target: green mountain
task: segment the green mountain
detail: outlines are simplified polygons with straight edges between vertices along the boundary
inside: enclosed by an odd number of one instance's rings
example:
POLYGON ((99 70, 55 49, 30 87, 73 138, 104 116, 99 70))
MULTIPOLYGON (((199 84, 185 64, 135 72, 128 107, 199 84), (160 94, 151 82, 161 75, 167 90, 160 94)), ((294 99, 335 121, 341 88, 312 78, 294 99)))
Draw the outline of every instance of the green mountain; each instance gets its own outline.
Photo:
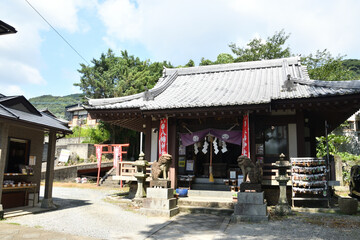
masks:
POLYGON ((347 60, 343 60, 342 63, 345 67, 351 70, 355 73, 356 79, 359 79, 360 81, 360 60, 358 59, 345 59, 347 60))
POLYGON ((82 94, 70 94, 72 95, 63 96, 59 96, 45 95, 37 97, 31 98, 29 100, 38 110, 42 110, 47 109, 53 113, 55 115, 60 118, 65 118, 65 106, 76 104, 80 102, 80 103, 84 102, 82 100, 82 94))

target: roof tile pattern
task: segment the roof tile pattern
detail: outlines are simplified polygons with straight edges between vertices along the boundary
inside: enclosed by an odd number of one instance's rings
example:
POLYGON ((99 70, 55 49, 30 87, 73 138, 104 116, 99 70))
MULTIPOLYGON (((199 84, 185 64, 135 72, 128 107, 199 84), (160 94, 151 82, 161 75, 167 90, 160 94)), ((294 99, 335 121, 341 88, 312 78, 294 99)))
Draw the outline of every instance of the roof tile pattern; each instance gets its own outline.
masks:
POLYGON ((41 127, 47 129, 53 129, 60 132, 70 132, 72 131, 65 126, 58 120, 44 113, 40 112, 37 114, 32 113, 18 110, 10 107, 5 106, 2 102, 8 99, 16 99, 22 98, 22 96, 18 96, 6 97, 2 95, 3 96, 0 100, 0 118, 5 118, 13 120, 19 122, 27 123, 41 127))
POLYGON ((125 97, 105 99, 89 99, 89 109, 125 109, 134 108, 142 110, 154 110, 180 108, 213 107, 260 104, 269 103, 273 100, 286 99, 295 99, 360 93, 360 81, 329 82, 310 80, 306 68, 302 66, 298 57, 259 61, 254 62, 238 63, 175 69, 166 69, 164 78, 159 80, 157 85, 148 92, 157 93, 152 100, 145 100, 142 93, 125 97), (294 86, 291 90, 284 87, 286 81, 294 86), (290 80, 287 79, 290 74, 290 80))

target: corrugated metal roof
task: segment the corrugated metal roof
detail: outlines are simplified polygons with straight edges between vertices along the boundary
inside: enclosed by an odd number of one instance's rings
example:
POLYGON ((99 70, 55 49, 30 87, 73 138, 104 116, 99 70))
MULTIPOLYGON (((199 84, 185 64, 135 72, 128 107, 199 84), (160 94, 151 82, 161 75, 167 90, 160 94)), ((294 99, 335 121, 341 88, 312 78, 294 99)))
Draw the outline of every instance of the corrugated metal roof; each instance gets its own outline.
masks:
POLYGON ((286 99, 296 99, 327 96, 351 94, 360 92, 360 81, 327 82, 310 80, 306 68, 301 65, 299 57, 249 62, 173 69, 166 69, 163 78, 159 79, 158 84, 152 89, 146 92, 125 97, 104 99, 89 99, 90 109, 123 109, 138 108, 142 110, 151 110, 181 108, 208 107, 230 106, 241 105, 249 105, 269 103, 273 100, 286 99), (153 98, 145 97, 143 96, 153 96, 153 98), (290 80, 287 79, 290 74, 290 80))

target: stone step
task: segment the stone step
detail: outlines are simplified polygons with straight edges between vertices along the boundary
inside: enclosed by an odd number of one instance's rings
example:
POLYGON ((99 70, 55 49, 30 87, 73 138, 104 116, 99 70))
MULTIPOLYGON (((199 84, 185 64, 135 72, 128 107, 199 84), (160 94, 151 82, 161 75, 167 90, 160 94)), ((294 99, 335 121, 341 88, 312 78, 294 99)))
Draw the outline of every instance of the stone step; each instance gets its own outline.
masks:
POLYGON ((178 201, 178 206, 187 206, 191 207, 208 208, 213 208, 230 209, 234 209, 234 203, 232 199, 233 198, 216 198, 196 197, 186 197, 184 198, 179 198, 178 201))
POLYGON ((224 179, 220 178, 214 178, 214 182, 209 182, 209 178, 204 178, 196 177, 194 181, 195 184, 220 184, 224 185, 224 179))
POLYGON ((195 214, 209 214, 225 216, 230 216, 232 215, 234 211, 233 209, 215 208, 198 207, 190 206, 179 206, 180 210, 180 212, 183 212, 195 214))
POLYGON ((195 183, 191 185, 191 188, 195 190, 204 190, 221 191, 230 191, 230 187, 226 185, 222 184, 200 183, 195 183))
POLYGON ((188 196, 191 197, 201 197, 218 198, 228 198, 230 201, 233 197, 234 192, 228 191, 216 191, 198 190, 189 190, 188 192, 188 196))

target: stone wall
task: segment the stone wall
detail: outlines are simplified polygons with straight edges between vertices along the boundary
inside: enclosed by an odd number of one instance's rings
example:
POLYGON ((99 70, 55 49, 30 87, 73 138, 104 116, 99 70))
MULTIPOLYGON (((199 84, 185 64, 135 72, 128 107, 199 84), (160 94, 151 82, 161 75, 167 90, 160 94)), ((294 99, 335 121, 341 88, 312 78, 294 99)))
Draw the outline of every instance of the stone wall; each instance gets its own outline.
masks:
MULTIPOLYGON (((56 143, 56 145, 62 145, 75 144, 79 143, 79 138, 60 138, 62 139, 58 139, 56 143)), ((80 143, 85 140, 87 139, 85 137, 81 137, 80 139, 80 143)))
POLYGON ((92 155, 95 155, 95 149, 94 144, 80 143, 82 144, 68 144, 66 147, 66 149, 71 150, 69 151, 74 152, 78 155, 80 159, 90 159, 88 158, 92 155))
MULTIPOLYGON (((54 181, 55 181, 74 180, 77 176, 77 166, 71 166, 67 167, 63 167, 55 168, 54 171, 54 181)), ((41 174, 41 179, 45 179, 45 172, 44 170, 41 174)))

